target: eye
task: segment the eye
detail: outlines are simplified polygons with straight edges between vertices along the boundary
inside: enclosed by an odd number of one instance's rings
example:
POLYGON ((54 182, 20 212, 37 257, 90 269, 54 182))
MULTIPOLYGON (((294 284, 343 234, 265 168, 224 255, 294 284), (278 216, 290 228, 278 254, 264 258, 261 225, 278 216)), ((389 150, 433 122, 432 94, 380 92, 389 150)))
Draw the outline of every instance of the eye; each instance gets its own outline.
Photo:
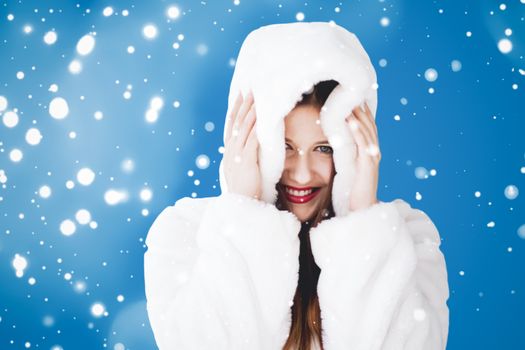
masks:
POLYGON ((322 146, 317 147, 322 150, 320 151, 323 153, 329 154, 333 154, 333 150, 330 146, 324 145, 320 145, 322 146))
POLYGON ((285 145, 285 149, 291 149, 291 147, 287 142, 285 145))

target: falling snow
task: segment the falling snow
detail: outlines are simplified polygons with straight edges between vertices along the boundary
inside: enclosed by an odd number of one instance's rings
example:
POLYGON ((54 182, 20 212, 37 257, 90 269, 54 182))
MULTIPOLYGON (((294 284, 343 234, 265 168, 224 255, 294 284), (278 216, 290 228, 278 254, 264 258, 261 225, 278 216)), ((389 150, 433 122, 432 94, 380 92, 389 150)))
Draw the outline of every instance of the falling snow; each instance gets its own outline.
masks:
POLYGON ((144 26, 142 31, 145 38, 150 40, 153 39, 157 36, 158 32, 158 30, 156 26, 152 24, 148 24, 144 26))
POLYGON ((49 105, 49 113, 53 118, 58 119, 64 119, 69 113, 69 106, 67 102, 64 98, 60 97, 56 97, 52 99, 49 105))
MULTIPOLYGON (((143 259, 147 229, 161 210, 183 197, 199 198, 220 195, 218 168, 225 150, 222 137, 228 90, 242 36, 264 23, 333 21, 357 33, 364 46, 373 53, 378 82, 377 122, 382 162, 378 198, 400 198, 427 212, 439 227, 449 268, 453 312, 465 320, 464 331, 449 333, 459 348, 480 348, 489 343, 505 348, 516 348, 521 336, 508 331, 501 337, 501 329, 513 329, 524 322, 523 316, 509 308, 500 308, 501 318, 491 311, 493 305, 516 305, 523 302, 523 259, 525 239, 522 186, 525 174, 525 145, 523 141, 522 94, 525 78, 523 16, 525 1, 479 5, 475 10, 461 2, 403 4, 397 1, 264 3, 230 0, 223 8, 211 2, 62 2, 5 2, 0 20, 0 42, 3 58, 0 75, 0 262, 6 273, 0 279, 0 349, 147 349, 155 347, 143 300, 143 259), (497 316, 502 321, 494 328, 488 327, 497 316), (475 324, 476 338, 464 336, 473 332, 475 324), (27 310, 35 314, 29 320, 27 310)), ((429 314, 416 306, 408 317, 424 323, 429 314)), ((185 284, 188 273, 173 277, 185 284)))
POLYGON ((84 35, 78 42, 76 46, 76 50, 79 55, 85 56, 90 54, 93 50, 95 46, 95 39, 92 35, 88 34, 89 35, 84 35))
POLYGON ((46 33, 43 38, 44 42, 48 45, 52 45, 55 44, 58 38, 58 37, 57 33, 53 31, 50 31, 46 33))

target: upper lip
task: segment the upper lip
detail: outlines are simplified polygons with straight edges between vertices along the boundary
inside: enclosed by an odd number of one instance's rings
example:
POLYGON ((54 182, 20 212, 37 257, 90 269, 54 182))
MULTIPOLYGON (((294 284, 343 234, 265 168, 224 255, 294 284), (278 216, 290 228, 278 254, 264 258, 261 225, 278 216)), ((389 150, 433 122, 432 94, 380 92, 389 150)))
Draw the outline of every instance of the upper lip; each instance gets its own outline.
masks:
POLYGON ((316 189, 318 187, 302 187, 304 188, 295 187, 287 185, 284 186, 287 187, 293 190, 302 191, 304 191, 312 189, 316 189))

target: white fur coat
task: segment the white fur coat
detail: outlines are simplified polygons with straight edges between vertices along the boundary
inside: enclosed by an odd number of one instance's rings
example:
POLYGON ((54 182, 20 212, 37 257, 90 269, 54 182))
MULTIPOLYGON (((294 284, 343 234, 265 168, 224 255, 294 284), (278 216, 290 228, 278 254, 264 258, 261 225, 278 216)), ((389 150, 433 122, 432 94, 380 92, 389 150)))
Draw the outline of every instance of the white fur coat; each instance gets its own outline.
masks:
POLYGON ((425 213, 398 199, 388 203, 380 202, 366 209, 350 212, 348 206, 354 167, 354 142, 344 120, 354 106, 367 100, 375 118, 377 102, 377 87, 375 71, 366 52, 355 35, 332 23, 299 23, 268 25, 251 32, 242 45, 230 87, 228 113, 232 110, 236 95, 253 90, 257 116, 256 132, 259 142, 259 165, 262 177, 263 197, 259 200, 228 192, 222 161, 219 169, 222 195, 211 198, 183 198, 162 211, 148 231, 144 264, 147 310, 156 341, 161 350, 207 349, 245 349, 280 350, 287 339, 291 321, 291 307, 298 280, 300 222, 292 213, 278 210, 274 205, 276 197, 275 185, 284 168, 284 118, 306 91, 319 81, 333 79, 339 83, 327 100, 320 114, 321 126, 334 151, 333 156, 336 172, 332 192, 332 201, 336 216, 322 222, 309 232, 314 258, 321 271, 318 286, 323 332, 323 345, 325 350, 442 350, 446 347, 449 323, 447 270, 437 229, 425 213))
MULTIPOLYGON (((205 349, 247 349, 274 350, 281 349, 287 338, 291 321, 291 306, 298 279, 299 236, 300 223, 291 212, 280 211, 273 205, 241 195, 227 193, 217 197, 200 199, 184 198, 163 210, 152 225, 146 240, 145 271, 147 306, 150 322, 160 350, 205 349)), ((326 350, 350 349, 355 350, 445 350, 448 332, 448 308, 446 304, 449 295, 445 262, 440 246, 440 238, 435 226, 424 212, 412 208, 401 199, 388 203, 381 202, 369 208, 323 221, 309 232, 315 261, 321 269, 318 288, 323 330, 323 345, 326 350)))

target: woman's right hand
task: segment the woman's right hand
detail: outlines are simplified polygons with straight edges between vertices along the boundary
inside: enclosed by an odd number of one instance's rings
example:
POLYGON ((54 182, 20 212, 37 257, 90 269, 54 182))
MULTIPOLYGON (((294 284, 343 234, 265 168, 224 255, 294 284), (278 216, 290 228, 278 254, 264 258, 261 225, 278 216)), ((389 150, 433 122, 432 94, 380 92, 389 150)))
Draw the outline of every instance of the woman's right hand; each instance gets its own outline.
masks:
POLYGON ((258 159, 258 150, 259 144, 255 131, 256 115, 253 95, 251 91, 243 101, 242 93, 239 93, 232 111, 227 120, 225 139, 224 165, 225 177, 229 192, 245 195, 257 199, 261 199, 261 177, 258 159))

